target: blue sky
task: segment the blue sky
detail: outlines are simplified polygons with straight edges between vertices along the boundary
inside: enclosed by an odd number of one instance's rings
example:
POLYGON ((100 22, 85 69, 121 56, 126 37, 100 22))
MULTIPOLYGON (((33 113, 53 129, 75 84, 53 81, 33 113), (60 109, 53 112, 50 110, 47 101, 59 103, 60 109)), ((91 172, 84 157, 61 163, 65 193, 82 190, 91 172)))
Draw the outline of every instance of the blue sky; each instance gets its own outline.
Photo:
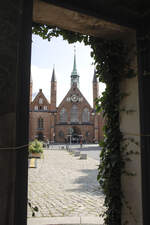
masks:
MULTIPOLYGON (((74 45, 76 46, 76 53, 77 69, 80 76, 80 89, 82 93, 86 98, 92 106, 92 82, 94 71, 93 59, 90 56, 91 49, 90 47, 78 42, 74 44, 68 44, 68 42, 63 40, 62 37, 52 38, 50 42, 41 38, 36 35, 32 35, 32 51, 31 70, 33 82, 33 97, 38 93, 39 89, 42 89, 44 93, 48 100, 50 100, 50 82, 52 74, 53 67, 55 66, 55 71, 57 79, 57 106, 67 93, 70 87, 70 76, 73 69, 74 45)), ((104 89, 104 85, 100 83, 100 94, 104 89)))

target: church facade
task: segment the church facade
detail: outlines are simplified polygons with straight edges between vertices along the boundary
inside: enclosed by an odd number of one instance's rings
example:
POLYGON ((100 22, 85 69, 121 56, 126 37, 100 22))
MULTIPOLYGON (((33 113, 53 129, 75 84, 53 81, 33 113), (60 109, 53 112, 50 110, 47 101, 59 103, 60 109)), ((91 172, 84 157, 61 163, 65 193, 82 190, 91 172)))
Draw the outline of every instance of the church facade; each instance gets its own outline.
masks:
POLYGON ((76 62, 76 55, 74 52, 74 57, 73 70, 71 74, 71 85, 70 89, 57 108, 57 82, 56 78, 55 69, 53 69, 51 81, 50 101, 47 100, 42 91, 41 88, 32 102, 32 90, 33 82, 31 79, 30 86, 30 96, 29 131, 29 140, 40 139, 38 140, 47 141, 61 143, 69 142, 74 143, 78 143, 82 141, 84 143, 97 143, 103 138, 103 134, 102 130, 103 122, 101 114, 97 114, 95 111, 95 100, 99 95, 99 85, 97 80, 95 71, 94 70, 93 83, 93 107, 90 105, 81 92, 79 88, 79 76, 77 71, 76 62))

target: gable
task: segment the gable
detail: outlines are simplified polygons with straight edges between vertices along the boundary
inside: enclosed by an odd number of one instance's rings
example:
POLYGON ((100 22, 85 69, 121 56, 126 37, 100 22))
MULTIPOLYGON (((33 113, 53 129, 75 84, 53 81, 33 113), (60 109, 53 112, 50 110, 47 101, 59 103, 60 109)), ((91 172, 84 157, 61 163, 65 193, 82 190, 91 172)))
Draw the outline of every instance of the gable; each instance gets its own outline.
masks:
POLYGON ((43 110, 49 110, 50 104, 46 98, 42 91, 42 89, 40 89, 38 93, 34 99, 31 104, 31 109, 34 110, 40 110, 38 109, 43 110))
POLYGON ((76 85, 72 86, 60 104, 59 103, 58 110, 63 107, 67 107, 67 109, 70 105, 70 107, 74 104, 76 104, 80 106, 82 107, 80 108, 88 107, 86 108, 92 109, 92 108, 86 99, 76 85))

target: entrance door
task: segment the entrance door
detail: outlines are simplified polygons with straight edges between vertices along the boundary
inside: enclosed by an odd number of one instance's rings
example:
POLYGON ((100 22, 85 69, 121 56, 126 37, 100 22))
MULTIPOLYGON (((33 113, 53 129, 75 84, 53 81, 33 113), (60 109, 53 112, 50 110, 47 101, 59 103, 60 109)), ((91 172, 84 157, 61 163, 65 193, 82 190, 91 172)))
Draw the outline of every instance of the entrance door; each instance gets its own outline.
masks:
POLYGON ((38 139, 39 141, 43 141, 44 139, 43 133, 41 132, 39 132, 38 135, 38 139))

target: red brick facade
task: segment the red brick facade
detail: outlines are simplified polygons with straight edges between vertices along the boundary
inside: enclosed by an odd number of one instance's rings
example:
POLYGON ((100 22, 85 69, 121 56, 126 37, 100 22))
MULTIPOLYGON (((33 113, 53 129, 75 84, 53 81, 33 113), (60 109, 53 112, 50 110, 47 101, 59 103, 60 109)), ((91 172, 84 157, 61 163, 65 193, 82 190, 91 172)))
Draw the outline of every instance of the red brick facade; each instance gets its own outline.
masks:
MULTIPOLYGON (((80 142, 81 140, 87 143, 97 142, 101 139, 103 135, 102 130, 102 123, 103 123, 101 115, 96 115, 94 108, 92 108, 80 91, 76 83, 73 83, 69 91, 62 101, 58 107, 56 107, 57 85, 54 69, 51 82, 51 103, 48 102, 41 89, 35 98, 30 104, 30 110, 29 133, 29 139, 34 140, 35 138, 40 139, 46 141, 62 143, 67 142, 65 141, 72 142, 80 142)), ((93 106, 94 104, 94 100, 98 95, 98 84, 96 79, 94 76, 93 81, 93 106)), ((30 90, 32 91, 32 85, 30 90)))

